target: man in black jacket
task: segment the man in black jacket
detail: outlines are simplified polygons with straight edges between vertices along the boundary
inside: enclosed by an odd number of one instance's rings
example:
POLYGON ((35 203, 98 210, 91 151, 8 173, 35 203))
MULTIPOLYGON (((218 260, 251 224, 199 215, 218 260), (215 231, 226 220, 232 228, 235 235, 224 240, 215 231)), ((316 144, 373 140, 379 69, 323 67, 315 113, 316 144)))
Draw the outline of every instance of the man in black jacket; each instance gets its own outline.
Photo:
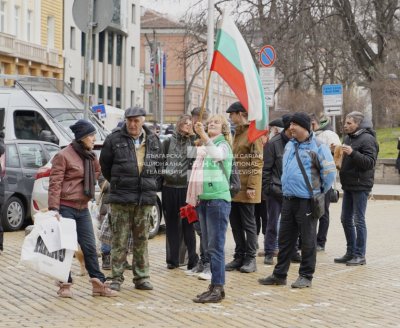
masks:
POLYGON ((346 254, 339 258, 334 259, 334 263, 345 263, 349 266, 366 265, 365 255, 366 251, 366 246, 367 230, 365 222, 365 215, 368 197, 374 183, 374 173, 379 147, 377 143, 375 131, 372 130, 372 122, 366 120, 364 116, 361 112, 353 111, 346 116, 344 127, 344 132, 348 135, 344 138, 343 147, 343 159, 340 171, 340 179, 343 191, 343 196, 341 220, 343 226, 347 244, 346 254))
POLYGON ((291 115, 286 114, 282 116, 283 128, 285 129, 270 139, 264 148, 264 161, 262 179, 262 191, 267 197, 268 206, 267 207, 268 217, 265 236, 264 245, 265 257, 264 264, 270 265, 274 264, 273 259, 276 248, 277 231, 278 221, 282 207, 282 185, 281 181, 282 171, 282 162, 285 145, 291 137, 290 129, 289 131, 291 115))
POLYGON ((120 286, 124 279, 123 274, 126 255, 126 247, 130 231, 132 231, 133 243, 133 261, 132 265, 135 288, 145 290, 154 289, 149 280, 148 238, 149 226, 149 217, 153 206, 157 204, 157 191, 161 190, 161 171, 163 163, 163 157, 161 145, 158 137, 149 130, 144 124, 146 114, 143 108, 135 107, 126 109, 125 116, 125 122, 122 127, 114 130, 105 140, 100 157, 100 162, 103 176, 110 182, 109 202, 111 206, 111 228, 113 233, 111 254, 112 268, 112 274, 110 288, 116 290, 120 290, 120 286))

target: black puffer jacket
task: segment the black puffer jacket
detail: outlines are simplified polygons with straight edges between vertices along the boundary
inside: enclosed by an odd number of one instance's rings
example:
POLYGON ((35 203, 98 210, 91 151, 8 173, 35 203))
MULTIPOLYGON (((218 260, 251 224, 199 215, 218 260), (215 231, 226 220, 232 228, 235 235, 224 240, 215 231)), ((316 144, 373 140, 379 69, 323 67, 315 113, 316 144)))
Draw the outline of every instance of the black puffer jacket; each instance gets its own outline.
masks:
POLYGON ((369 191, 372 189, 374 182, 374 174, 377 157, 379 150, 375 132, 372 128, 372 123, 369 121, 365 121, 360 123, 360 128, 354 133, 346 136, 343 143, 352 147, 353 151, 350 156, 344 155, 342 165, 340 171, 340 179, 343 190, 354 191, 369 191))
POLYGON ((157 136, 151 132, 147 127, 143 126, 146 134, 145 147, 145 157, 143 169, 140 175, 139 174, 135 145, 132 138, 127 131, 124 124, 122 127, 113 131, 106 139, 103 145, 100 157, 100 163, 103 176, 110 182, 110 192, 108 198, 108 202, 112 203, 148 205, 155 205, 157 201, 157 197, 156 193, 161 189, 162 180, 161 173, 163 162, 163 157, 161 144, 157 136))
POLYGON ((164 170, 163 174, 164 180, 164 185, 171 187, 182 188, 187 187, 188 182, 188 178, 187 174, 192 165, 193 159, 188 152, 190 147, 194 145, 195 136, 184 136, 179 133, 175 132, 170 138, 164 141, 163 145, 165 157, 164 170))
POLYGON ((264 161, 262 177, 262 191, 264 195, 269 196, 273 196, 277 198, 282 198, 282 185, 281 181, 282 171, 282 163, 284 150, 285 146, 289 140, 284 131, 270 139, 267 143, 264 148, 264 161))

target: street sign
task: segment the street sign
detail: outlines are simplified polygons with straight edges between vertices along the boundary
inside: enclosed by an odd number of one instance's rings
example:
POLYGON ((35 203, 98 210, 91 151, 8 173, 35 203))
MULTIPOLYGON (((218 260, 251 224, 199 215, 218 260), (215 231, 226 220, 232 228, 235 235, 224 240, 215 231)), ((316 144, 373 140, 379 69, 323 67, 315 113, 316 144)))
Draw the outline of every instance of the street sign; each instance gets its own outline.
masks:
POLYGON ((102 119, 106 118, 106 111, 105 106, 104 104, 100 104, 98 105, 93 105, 92 108, 93 113, 97 114, 100 119, 102 119))
POLYGON ((93 33, 99 33, 105 29, 111 23, 114 11, 113 1, 107 0, 75 0, 73 4, 73 18, 75 23, 82 32, 87 33, 89 28, 89 14, 88 10, 89 6, 89 1, 93 1, 94 6, 93 21, 94 24, 93 29, 93 33))
POLYGON ((342 107, 324 107, 324 114, 328 116, 337 116, 342 115, 342 107))
POLYGON ((273 67, 261 67, 260 70, 260 79, 264 90, 265 98, 266 105, 271 107, 274 103, 275 85, 275 68, 273 67))
POLYGON ((259 61, 262 66, 266 67, 270 67, 275 63, 276 59, 276 53, 274 48, 270 45, 266 45, 262 47, 262 48, 259 55, 259 61))
POLYGON ((343 89, 341 84, 328 84, 322 86, 323 104, 324 107, 341 107, 343 103, 343 89))
POLYGON ((324 109, 324 113, 328 116, 336 116, 342 114, 343 96, 343 88, 341 84, 328 84, 322 86, 323 103, 324 109))

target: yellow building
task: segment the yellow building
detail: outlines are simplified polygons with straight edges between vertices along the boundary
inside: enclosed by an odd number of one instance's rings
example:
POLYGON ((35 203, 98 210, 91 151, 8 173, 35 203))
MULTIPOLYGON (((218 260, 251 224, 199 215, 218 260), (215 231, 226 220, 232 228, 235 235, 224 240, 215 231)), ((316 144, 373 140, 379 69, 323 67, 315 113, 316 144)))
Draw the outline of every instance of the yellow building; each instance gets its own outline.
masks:
POLYGON ((0 73, 52 77, 63 79, 63 74, 62 43, 63 39, 63 0, 2 0, 0 3, 0 73))

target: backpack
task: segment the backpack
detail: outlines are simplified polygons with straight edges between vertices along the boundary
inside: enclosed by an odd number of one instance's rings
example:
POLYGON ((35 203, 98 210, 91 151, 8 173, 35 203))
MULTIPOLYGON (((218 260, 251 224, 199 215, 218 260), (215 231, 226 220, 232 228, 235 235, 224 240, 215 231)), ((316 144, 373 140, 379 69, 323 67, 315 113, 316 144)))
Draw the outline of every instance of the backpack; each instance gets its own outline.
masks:
POLYGON ((230 193, 232 198, 236 196, 236 195, 240 190, 241 186, 240 179, 239 171, 237 167, 236 161, 233 158, 232 163, 232 168, 230 177, 228 178, 225 168, 221 162, 219 162, 220 165, 223 172, 229 183, 229 187, 230 193))

